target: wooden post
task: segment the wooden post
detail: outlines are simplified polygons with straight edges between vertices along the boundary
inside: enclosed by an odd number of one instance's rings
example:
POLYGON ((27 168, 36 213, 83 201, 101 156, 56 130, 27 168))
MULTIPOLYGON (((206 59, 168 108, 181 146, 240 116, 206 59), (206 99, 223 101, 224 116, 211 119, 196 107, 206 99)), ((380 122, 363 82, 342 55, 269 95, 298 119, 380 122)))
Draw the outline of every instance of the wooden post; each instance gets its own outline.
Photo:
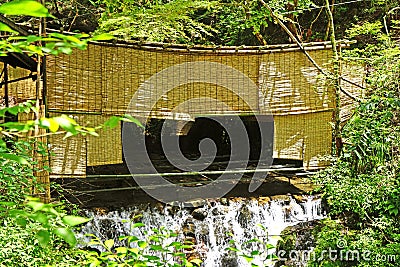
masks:
MULTIPOLYGON (((34 189, 34 194, 40 197, 41 201, 46 203, 50 202, 51 197, 50 194, 50 183, 49 172, 45 170, 46 163, 48 164, 47 138, 44 134, 47 132, 43 129, 39 129, 39 127, 35 126, 34 134, 34 138, 35 142, 34 145, 33 158, 37 161, 37 165, 35 166, 34 175, 37 179, 36 182, 40 185, 34 189), (40 146, 45 146, 45 154, 41 154, 39 151, 40 146), (39 186, 41 190, 37 190, 39 186)), ((36 109, 34 113, 34 119, 37 120, 45 116, 45 109, 42 103, 43 97, 44 97, 42 93, 43 89, 42 76, 42 65, 43 59, 41 55, 37 55, 37 74, 35 98, 36 104, 36 109)), ((43 37, 45 29, 45 19, 41 17, 39 24, 39 30, 38 35, 43 37)), ((38 45, 42 45, 40 40, 38 45)), ((43 5, 45 1, 41 1, 43 5)))
POLYGON ((334 20, 332 12, 330 6, 329 0, 325 0, 326 8, 329 19, 330 31, 330 40, 332 45, 332 49, 334 58, 333 67, 333 79, 335 94, 335 100, 334 123, 334 132, 336 156, 339 157, 342 149, 343 144, 341 136, 341 131, 340 124, 341 122, 340 117, 341 99, 340 94, 341 90, 340 85, 340 63, 339 54, 337 48, 337 44, 335 34, 334 24, 334 20))
POLYGON ((4 82, 5 98, 5 105, 8 109, 9 105, 9 96, 8 79, 8 64, 6 63, 4 63, 4 82))

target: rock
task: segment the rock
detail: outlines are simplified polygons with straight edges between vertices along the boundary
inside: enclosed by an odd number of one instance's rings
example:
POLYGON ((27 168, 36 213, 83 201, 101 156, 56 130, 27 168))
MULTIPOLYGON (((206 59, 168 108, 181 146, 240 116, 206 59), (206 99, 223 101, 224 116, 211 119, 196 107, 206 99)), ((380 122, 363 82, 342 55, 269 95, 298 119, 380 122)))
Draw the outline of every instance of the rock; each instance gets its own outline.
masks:
POLYGON ((289 255, 299 255, 301 258, 302 254, 300 253, 306 253, 310 251, 315 245, 314 229, 320 225, 320 221, 316 221, 303 222, 293 226, 288 227, 282 231, 281 236, 282 239, 278 242, 277 247, 277 251, 278 255, 288 259, 279 261, 275 265, 275 267, 281 266, 296 267, 303 267, 307 265, 307 263, 303 262, 299 259, 294 259, 289 257, 289 255), (297 253, 291 253, 291 251, 295 251, 297 253))
POLYGON ((221 198, 220 201, 221 204, 224 205, 229 205, 229 202, 227 198, 221 198))
POLYGON ((307 197, 302 195, 293 195, 293 198, 299 203, 303 202, 307 200, 307 197))
POLYGON ((193 199, 183 203, 183 207, 188 208, 196 208, 205 206, 207 203, 208 202, 204 199, 196 198, 198 199, 193 199))
POLYGON ((291 197, 289 196, 291 195, 277 195, 269 197, 272 199, 270 200, 277 201, 281 201, 290 202, 291 197))
POLYGON ((182 229, 183 234, 187 237, 195 237, 195 226, 194 222, 189 219, 183 224, 182 229))
POLYGON ((243 205, 240 210, 238 217, 238 221, 240 225, 244 228, 246 228, 249 221, 251 221, 252 216, 252 212, 249 209, 247 205, 243 205))
POLYGON ((211 210, 212 215, 216 216, 220 215, 224 215, 229 212, 229 207, 227 206, 217 206, 212 209, 211 210))
POLYGON ((158 202, 157 202, 154 207, 157 211, 161 213, 162 212, 164 211, 164 205, 162 203, 158 202))
POLYGON ((259 204, 263 205, 268 204, 270 204, 268 203, 272 200, 271 199, 270 197, 259 197, 258 200, 259 204))
POLYGON ((208 211, 204 208, 198 208, 194 210, 193 211, 191 214, 194 219, 202 221, 207 217, 208 213, 208 211))
POLYGON ((167 206, 166 204, 164 211, 162 211, 166 214, 175 215, 180 209, 180 207, 176 205, 172 205, 168 204, 167 206))
POLYGON ((97 207, 93 208, 93 211, 98 215, 106 215, 109 211, 109 209, 104 207, 97 207))

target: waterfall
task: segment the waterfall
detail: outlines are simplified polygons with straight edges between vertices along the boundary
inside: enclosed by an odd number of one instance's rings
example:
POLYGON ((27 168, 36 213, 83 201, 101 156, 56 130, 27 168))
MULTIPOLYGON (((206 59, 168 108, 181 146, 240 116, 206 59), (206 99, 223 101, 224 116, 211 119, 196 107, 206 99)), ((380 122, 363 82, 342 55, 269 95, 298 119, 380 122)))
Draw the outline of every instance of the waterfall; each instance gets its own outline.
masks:
MULTIPOLYGON (((223 201, 209 200, 204 202, 202 206, 195 208, 182 208, 167 206, 137 206, 101 214, 93 211, 88 211, 86 215, 94 219, 84 226, 80 235, 81 239, 90 240, 84 234, 93 234, 103 240, 112 239, 118 242, 118 236, 135 235, 140 239, 144 239, 144 233, 163 227, 179 233, 177 240, 183 240, 189 238, 193 239, 194 251, 203 261, 202 266, 208 267, 227 266, 249 266, 245 259, 225 249, 231 245, 228 240, 234 240, 238 244, 244 244, 249 240, 256 238, 275 246, 281 232, 287 227, 301 222, 322 219, 324 215, 321 206, 321 200, 312 196, 305 196, 300 202, 291 197, 280 200, 271 200, 235 198, 223 201), (130 221, 138 214, 142 214, 140 220, 145 226, 132 229, 130 221), (229 237, 227 233, 232 233, 229 237)), ((246 244, 246 249, 250 251, 260 249, 260 244, 255 242, 246 244)), ((255 258, 254 263, 262 265, 261 259, 255 258)), ((265 253, 274 253, 274 248, 265 253)))

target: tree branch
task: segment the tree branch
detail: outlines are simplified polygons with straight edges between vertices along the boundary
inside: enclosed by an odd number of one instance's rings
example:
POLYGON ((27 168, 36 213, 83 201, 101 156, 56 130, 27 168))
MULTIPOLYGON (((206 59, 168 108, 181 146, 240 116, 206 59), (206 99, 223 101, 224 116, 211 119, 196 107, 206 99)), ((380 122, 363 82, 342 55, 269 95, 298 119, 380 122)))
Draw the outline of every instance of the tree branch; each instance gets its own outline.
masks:
MULTIPOLYGON (((264 0, 259 0, 261 4, 267 8, 271 14, 273 18, 282 28, 289 36, 292 40, 294 40, 301 50, 310 61, 321 73, 327 77, 327 78, 332 79, 333 75, 332 73, 326 71, 318 65, 318 64, 310 55, 306 50, 302 44, 293 34, 279 18, 273 11, 269 6, 270 5, 266 4, 264 0)), ((352 95, 352 94, 341 87, 339 88, 342 92, 353 100, 358 102, 362 102, 360 101, 362 100, 357 97, 352 95)), ((352 82, 342 77, 339 78, 346 81, 361 88, 365 88, 352 82)))

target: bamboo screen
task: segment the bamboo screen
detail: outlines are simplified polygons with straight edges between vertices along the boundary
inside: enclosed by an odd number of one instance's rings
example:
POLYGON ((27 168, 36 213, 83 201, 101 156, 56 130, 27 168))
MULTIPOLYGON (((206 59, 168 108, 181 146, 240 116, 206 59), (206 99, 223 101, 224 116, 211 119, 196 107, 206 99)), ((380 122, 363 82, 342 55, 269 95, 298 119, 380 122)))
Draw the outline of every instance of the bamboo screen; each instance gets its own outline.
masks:
MULTIPOLYGON (((326 164, 320 157, 331 153, 332 130, 331 125, 334 103, 332 87, 300 50, 293 46, 272 46, 268 48, 224 48, 184 47, 177 46, 173 48, 155 44, 150 45, 128 44, 97 44, 90 44, 87 50, 74 52, 70 55, 62 55, 49 57, 46 65, 48 110, 50 115, 66 112, 72 114, 82 125, 96 125, 112 115, 124 115, 133 96, 137 96, 135 104, 138 114, 147 110, 152 118, 169 118, 179 114, 191 120, 200 114, 241 114, 254 112, 249 106, 257 106, 259 111, 268 106, 274 117, 275 125, 274 158, 281 158, 302 160, 306 169, 326 164), (229 84, 244 83, 235 86, 241 89, 238 93, 220 85, 191 81, 172 88, 153 103, 151 98, 160 93, 143 86, 152 76, 170 67, 189 62, 204 62, 202 61, 222 64, 242 73, 256 84, 259 89, 255 90, 236 77, 220 77, 221 80, 229 80, 229 84), (218 105, 214 98, 225 104, 218 105)), ((81 137, 69 140, 62 140, 57 137, 50 139, 52 150, 51 165, 53 172, 85 175, 85 167, 122 162, 121 127, 102 133, 101 138, 81 137)), ((326 69, 330 69, 331 51, 325 44, 306 46, 309 52, 319 65, 326 69)), ((172 77, 161 79, 161 88, 179 79, 184 73, 173 73, 172 77)), ((204 76, 214 75, 211 70, 203 68, 204 76)))
MULTIPOLYGON (((36 98, 36 86, 35 82, 31 79, 24 79, 19 81, 13 82, 8 84, 8 89, 9 107, 19 103, 23 102, 27 100, 32 100, 36 98)), ((15 68, 8 65, 8 80, 11 81, 29 76, 31 72, 22 68, 17 67, 15 68)), ((5 95, 4 86, 2 86, 0 90, 0 106, 5 106, 5 95)), ((4 68, 4 63, 0 62, 0 69, 3 70, 4 68)))

